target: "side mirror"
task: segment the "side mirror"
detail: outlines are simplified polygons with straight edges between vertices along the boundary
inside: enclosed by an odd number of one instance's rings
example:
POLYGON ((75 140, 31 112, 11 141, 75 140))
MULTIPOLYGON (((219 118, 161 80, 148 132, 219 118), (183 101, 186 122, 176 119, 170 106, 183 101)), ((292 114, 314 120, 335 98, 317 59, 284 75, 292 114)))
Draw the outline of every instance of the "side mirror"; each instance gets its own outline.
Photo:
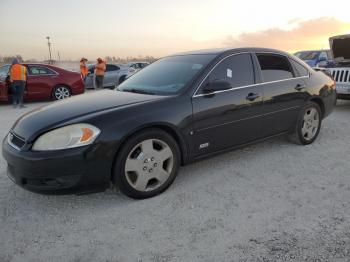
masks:
POLYGON ((203 89, 204 93, 211 93, 213 92, 227 90, 231 88, 231 86, 229 82, 222 80, 214 80, 216 81, 209 82, 203 89))

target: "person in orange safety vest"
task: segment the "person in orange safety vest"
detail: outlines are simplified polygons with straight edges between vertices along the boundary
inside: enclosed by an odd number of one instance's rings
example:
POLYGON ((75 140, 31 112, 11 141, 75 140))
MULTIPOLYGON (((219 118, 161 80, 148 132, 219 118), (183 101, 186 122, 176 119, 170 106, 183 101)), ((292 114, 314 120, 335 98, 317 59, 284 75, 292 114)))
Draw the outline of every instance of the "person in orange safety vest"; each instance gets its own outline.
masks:
POLYGON ((85 81, 87 76, 89 72, 86 63, 88 60, 86 58, 82 58, 80 61, 80 72, 85 83, 85 81))
POLYGON ((106 62, 104 61, 100 58, 98 58, 95 67, 95 72, 94 70, 95 76, 95 88, 99 89, 103 88, 103 84, 104 76, 106 69, 106 62))
POLYGON ((24 107, 23 105, 23 101, 24 91, 27 79, 27 68, 19 63, 18 59, 14 57, 10 70, 10 77, 12 96, 13 106, 15 107, 19 106, 20 108, 24 107))

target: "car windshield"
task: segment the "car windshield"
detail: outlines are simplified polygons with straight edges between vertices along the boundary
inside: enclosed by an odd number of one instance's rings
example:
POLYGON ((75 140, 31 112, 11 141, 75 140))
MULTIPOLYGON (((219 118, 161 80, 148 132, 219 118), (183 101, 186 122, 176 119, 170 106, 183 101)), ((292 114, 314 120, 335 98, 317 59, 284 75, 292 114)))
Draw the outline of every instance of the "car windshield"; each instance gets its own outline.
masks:
POLYGON ((167 57, 159 60, 146 67, 118 86, 117 90, 121 91, 150 94, 163 95, 169 95, 178 93, 192 80, 196 77, 199 73, 216 55, 180 55, 178 56, 167 57))
POLYGON ((319 52, 313 51, 305 51, 303 52, 298 52, 294 55, 296 56, 302 60, 313 60, 317 59, 318 55, 319 57, 319 52))

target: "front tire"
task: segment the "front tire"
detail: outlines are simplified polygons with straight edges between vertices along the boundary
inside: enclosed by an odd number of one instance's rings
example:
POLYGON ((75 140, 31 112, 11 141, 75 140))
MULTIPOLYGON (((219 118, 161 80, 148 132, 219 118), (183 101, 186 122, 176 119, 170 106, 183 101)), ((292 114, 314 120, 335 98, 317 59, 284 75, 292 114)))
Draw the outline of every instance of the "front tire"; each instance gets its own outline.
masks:
POLYGON ((319 134, 321 128, 322 118, 322 113, 320 108, 318 104, 310 101, 303 108, 300 112, 298 118, 294 132, 288 137, 290 141, 297 144, 306 145, 313 143, 316 139, 319 134))
POLYGON ((56 86, 53 91, 53 95, 52 95, 55 100, 62 100, 67 98, 71 96, 71 89, 66 86, 56 86))
POLYGON ((139 199, 149 198, 157 195, 166 190, 172 183, 177 175, 180 164, 180 151, 177 143, 172 136, 160 129, 152 128, 137 133, 127 140, 120 150, 114 167, 113 180, 114 182, 124 194, 132 198, 139 199))

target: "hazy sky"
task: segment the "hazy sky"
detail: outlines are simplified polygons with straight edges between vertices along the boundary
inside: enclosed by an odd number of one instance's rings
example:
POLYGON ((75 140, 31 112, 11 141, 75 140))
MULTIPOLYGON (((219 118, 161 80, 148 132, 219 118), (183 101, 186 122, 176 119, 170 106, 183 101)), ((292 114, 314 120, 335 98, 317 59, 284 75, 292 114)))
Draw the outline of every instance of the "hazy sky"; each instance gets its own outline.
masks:
POLYGON ((59 0, 55 1, 43 0, 0 0, 0 55, 21 54, 26 59, 32 58, 41 59, 47 58, 48 54, 45 36, 51 36, 54 59, 59 51, 63 59, 76 59, 83 56, 93 59, 99 56, 103 57, 107 55, 119 57, 145 55, 162 56, 180 51, 217 47, 254 46, 274 47, 288 51, 311 48, 328 48, 328 36, 350 32, 350 0, 319 1, 309 0, 278 1, 268 0, 251 1, 247 0, 134 0, 99 0, 59 0))

